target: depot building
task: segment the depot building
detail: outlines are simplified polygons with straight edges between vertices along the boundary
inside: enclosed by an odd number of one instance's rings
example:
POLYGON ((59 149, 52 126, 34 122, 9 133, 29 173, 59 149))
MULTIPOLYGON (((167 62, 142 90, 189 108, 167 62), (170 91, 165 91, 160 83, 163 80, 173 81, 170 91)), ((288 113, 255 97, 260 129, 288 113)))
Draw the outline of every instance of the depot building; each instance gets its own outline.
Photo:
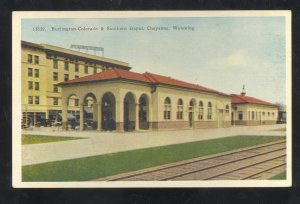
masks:
POLYGON ((210 128, 227 127, 231 126, 231 96, 224 93, 198 85, 185 82, 169 77, 147 72, 143 74, 117 68, 113 68, 95 74, 59 83, 62 91, 62 112, 63 128, 67 130, 69 117, 67 111, 76 105, 79 109, 79 129, 83 130, 91 127, 98 130, 116 130, 120 132, 138 130, 166 130, 187 129, 210 128))

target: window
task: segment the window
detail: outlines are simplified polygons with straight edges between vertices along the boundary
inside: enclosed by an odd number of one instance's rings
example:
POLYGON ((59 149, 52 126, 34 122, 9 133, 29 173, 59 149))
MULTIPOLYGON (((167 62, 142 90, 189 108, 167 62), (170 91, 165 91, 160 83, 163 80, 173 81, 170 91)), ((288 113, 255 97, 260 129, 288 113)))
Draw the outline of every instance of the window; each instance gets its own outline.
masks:
POLYGON ((212 119, 212 103, 210 102, 208 102, 208 110, 207 119, 210 120, 212 119))
POLYGON ((33 96, 28 96, 28 104, 33 104, 33 96))
POLYGON ((255 112, 253 110, 252 113, 252 120, 254 120, 255 114, 254 116, 255 112))
POLYGON ((76 63, 75 66, 75 72, 79 72, 79 64, 76 63))
POLYGON ((57 93, 58 91, 58 86, 57 85, 53 85, 53 92, 57 93))
POLYGON ((77 75, 75 75, 75 79, 79 78, 79 76, 77 75))
POLYGON ((270 117, 270 112, 268 112, 268 117, 270 117))
POLYGON ((274 118, 275 117, 275 113, 273 111, 272 113, 272 117, 274 118))
POLYGON ((34 62, 35 64, 39 64, 39 56, 34 56, 34 62))
POLYGON ((86 64, 84 67, 84 73, 87 74, 88 74, 88 66, 86 64))
POLYGON ((183 103, 182 99, 179 99, 177 103, 177 120, 182 120, 183 118, 183 103))
POLYGON ((53 81, 58 81, 58 73, 57 72, 53 72, 53 81))
POLYGON ((262 115, 265 116, 265 112, 262 112, 262 115))
POLYGON ((243 111, 239 111, 238 114, 238 118, 239 120, 243 120, 243 111))
POLYGON ((75 99, 75 106, 79 106, 79 99, 75 99))
POLYGON ((32 77, 33 75, 33 69, 32 68, 28 68, 28 77, 32 77))
POLYGON ((97 72, 97 68, 98 67, 94 66, 94 70, 93 71, 95 75, 97 72))
POLYGON ((70 80, 69 79, 69 74, 64 74, 64 81, 70 80))
POLYGON ((35 82, 35 90, 39 90, 39 82, 35 82))
POLYGON ((39 96, 35 96, 35 104, 39 104, 39 96))
POLYGON ((170 120, 171 118, 171 101, 169 97, 167 97, 164 102, 164 119, 166 120, 170 120))
POLYGON ((34 72, 35 77, 37 77, 38 79, 39 75, 39 69, 35 69, 34 72))
POLYGON ((32 63, 32 61, 33 59, 31 54, 29 54, 28 53, 27 58, 28 63, 32 63))
POLYGON ((53 68, 56 68, 57 70, 58 66, 58 60, 57 59, 53 59, 53 68))
POLYGON ((228 103, 225 107, 226 114, 227 113, 229 113, 229 107, 228 103))
POLYGON ((59 98, 55 97, 53 99, 53 105, 58 105, 58 99, 59 98))
POLYGON ((201 101, 199 102, 198 111, 198 118, 199 120, 203 120, 203 102, 201 101))
POLYGON ((32 81, 28 81, 28 89, 31 90, 33 89, 33 82, 32 81))
POLYGON ((65 61, 64 64, 64 68, 67 72, 69 69, 69 62, 65 61))

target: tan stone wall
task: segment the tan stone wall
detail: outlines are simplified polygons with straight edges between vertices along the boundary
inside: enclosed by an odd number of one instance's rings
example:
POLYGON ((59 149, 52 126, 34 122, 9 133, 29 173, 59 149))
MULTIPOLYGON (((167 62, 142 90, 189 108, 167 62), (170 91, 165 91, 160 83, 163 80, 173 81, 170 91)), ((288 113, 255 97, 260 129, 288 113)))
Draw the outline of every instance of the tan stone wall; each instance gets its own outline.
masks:
POLYGON ((275 124, 277 120, 278 116, 278 111, 277 107, 257 104, 234 104, 232 110, 234 117, 233 115, 234 124, 237 125, 250 125, 248 126, 254 125, 275 124), (238 115, 239 111, 243 111, 243 119, 242 121, 238 120, 238 115), (252 117, 253 113, 254 111, 254 118, 252 117))

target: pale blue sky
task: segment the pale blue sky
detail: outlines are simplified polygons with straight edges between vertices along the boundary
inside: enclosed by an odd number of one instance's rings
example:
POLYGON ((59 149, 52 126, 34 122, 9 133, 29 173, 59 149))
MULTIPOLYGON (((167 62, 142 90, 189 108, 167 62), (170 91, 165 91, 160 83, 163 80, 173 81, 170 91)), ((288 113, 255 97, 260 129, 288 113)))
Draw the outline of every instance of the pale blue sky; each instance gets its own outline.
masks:
POLYGON ((106 57, 128 62, 132 67, 132 71, 142 73, 146 71, 169 76, 192 83, 198 84, 227 93, 240 93, 243 85, 245 83, 247 95, 262 99, 271 102, 285 102, 285 17, 188 17, 190 18, 154 18, 100 19, 30 19, 22 20, 22 40, 38 43, 44 43, 69 48, 71 44, 78 44, 104 47, 106 57), (108 26, 113 27, 146 26, 169 26, 171 31, 51 31, 51 27, 77 27, 108 26), (175 31, 171 29, 174 25, 195 27, 195 31, 175 31), (36 26, 42 26, 46 27, 46 32, 35 32, 32 28, 36 26))

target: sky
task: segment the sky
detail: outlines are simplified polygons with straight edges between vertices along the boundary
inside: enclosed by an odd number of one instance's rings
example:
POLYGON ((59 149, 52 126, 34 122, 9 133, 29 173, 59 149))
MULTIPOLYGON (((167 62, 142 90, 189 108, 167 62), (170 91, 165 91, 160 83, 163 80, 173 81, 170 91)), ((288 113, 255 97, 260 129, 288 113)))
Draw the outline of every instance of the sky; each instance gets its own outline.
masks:
POLYGON ((285 17, 269 17, 221 17, 151 18, 129 18, 67 19, 57 18, 45 19, 23 19, 21 32, 22 40, 38 43, 49 44, 70 49, 71 44, 95 46, 103 47, 105 57, 127 62, 132 66, 131 71, 140 73, 149 72, 165 75, 170 77, 211 88, 229 94, 239 94, 244 84, 247 95, 274 103, 278 102, 285 103, 286 94, 285 81, 286 70, 285 65, 286 61, 285 54, 285 17), (63 31, 57 29, 64 28, 78 28, 82 27, 95 27, 99 29, 92 31, 83 30, 63 31), (154 27, 168 27, 170 30, 148 30, 147 26, 154 27), (194 30, 173 30, 173 26, 190 27, 194 30), (141 31, 129 30, 130 26, 145 28, 141 31), (127 30, 107 30, 107 27, 114 28, 118 27, 127 28, 127 30), (35 27, 44 27, 46 31, 34 31, 35 27))

